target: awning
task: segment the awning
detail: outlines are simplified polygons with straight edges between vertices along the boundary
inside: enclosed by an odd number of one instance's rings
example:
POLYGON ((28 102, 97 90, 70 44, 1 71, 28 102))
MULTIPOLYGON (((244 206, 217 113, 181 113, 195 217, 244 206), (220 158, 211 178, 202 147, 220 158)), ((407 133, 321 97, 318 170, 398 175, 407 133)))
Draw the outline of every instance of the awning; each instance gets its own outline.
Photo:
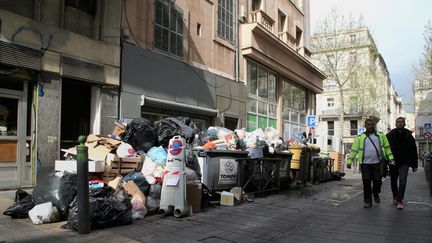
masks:
POLYGON ((149 106, 153 107, 169 109, 173 109, 186 112, 194 113, 211 117, 216 117, 218 114, 218 110, 214 109, 197 106, 181 103, 154 98, 142 95, 141 98, 141 106, 149 106))

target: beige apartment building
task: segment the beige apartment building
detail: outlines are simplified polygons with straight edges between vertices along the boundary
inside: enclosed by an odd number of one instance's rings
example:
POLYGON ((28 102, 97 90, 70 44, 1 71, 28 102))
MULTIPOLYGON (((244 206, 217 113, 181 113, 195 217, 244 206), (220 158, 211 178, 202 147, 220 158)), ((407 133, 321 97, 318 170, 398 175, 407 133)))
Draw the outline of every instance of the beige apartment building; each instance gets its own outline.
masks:
POLYGON ((432 144, 432 126, 432 75, 426 75, 415 79, 413 87, 414 92, 415 108, 414 112, 415 116, 415 136, 420 156, 425 152, 431 152, 432 144))
POLYGON ((246 127, 250 131, 259 128, 274 127, 288 140, 295 132, 306 132, 306 115, 315 113, 315 94, 322 92, 322 80, 326 77, 310 61, 310 53, 308 48, 309 30, 309 1, 241 0, 202 0, 192 1, 180 0, 172 1, 164 0, 140 1, 126 0, 123 9, 122 32, 122 82, 120 104, 120 114, 126 118, 133 118, 141 115, 154 120, 171 115, 184 115, 201 122, 203 128, 213 125, 224 126, 233 130, 237 126, 246 127))
POLYGON ((34 185, 37 171, 46 167, 53 167, 55 160, 60 157, 60 149, 77 143, 78 135, 93 133, 108 134, 112 128, 112 117, 117 118, 118 87, 120 83, 120 34, 121 0, 1 0, 0 5, 0 149, 0 188, 13 188, 34 185))
MULTIPOLYGON (((344 115, 343 128, 341 133, 340 113, 342 111, 340 87, 336 81, 330 77, 324 81, 324 92, 317 96, 317 112, 319 120, 316 136, 318 143, 324 147, 328 145, 328 150, 348 151, 356 137, 363 131, 364 119, 372 116, 378 118, 377 129, 386 133, 395 127, 395 119, 401 114, 402 100, 397 94, 391 81, 387 67, 383 58, 379 53, 373 38, 367 28, 360 28, 341 32, 336 35, 330 33, 317 35, 312 38, 317 43, 329 42, 329 46, 338 46, 338 48, 325 48, 314 50, 312 57, 315 64, 323 69, 325 65, 333 65, 334 72, 339 72, 340 77, 349 77, 342 87, 344 106, 344 115), (334 44, 335 40, 340 44, 334 44)), ((320 45, 323 47, 328 45, 320 45)))

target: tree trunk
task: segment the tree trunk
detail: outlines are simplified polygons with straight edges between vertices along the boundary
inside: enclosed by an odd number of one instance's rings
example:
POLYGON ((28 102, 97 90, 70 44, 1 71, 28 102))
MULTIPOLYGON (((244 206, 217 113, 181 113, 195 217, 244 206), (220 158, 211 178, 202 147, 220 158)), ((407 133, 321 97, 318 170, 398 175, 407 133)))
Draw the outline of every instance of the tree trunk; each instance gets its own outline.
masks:
MULTIPOLYGON (((339 89, 340 96, 340 100, 341 108, 339 115, 339 132, 342 145, 343 143, 344 134, 343 136, 344 129, 344 103, 343 90, 341 86, 339 89)), ((336 152, 341 152, 339 151, 338 151, 336 152)))

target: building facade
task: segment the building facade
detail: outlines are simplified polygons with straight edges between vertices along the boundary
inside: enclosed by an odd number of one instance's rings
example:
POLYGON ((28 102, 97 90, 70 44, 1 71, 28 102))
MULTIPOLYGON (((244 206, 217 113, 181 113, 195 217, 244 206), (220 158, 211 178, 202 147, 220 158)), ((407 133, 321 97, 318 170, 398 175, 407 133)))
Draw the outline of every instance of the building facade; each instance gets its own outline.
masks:
POLYGON ((432 123, 432 76, 428 76, 420 77, 416 79, 413 86, 415 103, 415 137, 417 142, 417 146, 420 154, 431 151, 431 147, 432 137, 428 135, 432 133, 432 127, 430 127, 432 123))
POLYGON ((120 104, 120 115, 126 119, 131 119, 142 116, 154 121, 169 116, 188 116, 193 120, 200 123, 203 130, 211 125, 225 126, 232 129, 245 124, 246 109, 245 84, 239 79, 238 54, 238 42, 237 1, 229 0, 220 1, 154 0, 149 1, 133 0, 123 1, 122 14, 122 80, 120 104))
POLYGON ((240 1, 240 44, 239 49, 240 55, 240 76, 247 86, 247 128, 249 132, 259 128, 274 127, 285 140, 290 140, 300 133, 308 133, 306 121, 307 115, 315 115, 315 95, 322 92, 322 81, 326 76, 310 62, 310 40, 309 1, 251 0, 253 1, 240 1))
POLYGON ((259 128, 274 127, 288 140, 293 133, 306 131, 306 115, 315 112, 315 94, 321 92, 324 75, 309 61, 308 41, 309 29, 309 1, 239 0, 178 1, 158 0, 144 2, 128 0, 123 7, 122 36, 122 83, 120 103, 120 115, 127 118, 142 116, 155 120, 172 115, 185 115, 202 123, 202 129, 212 125, 223 126, 234 130, 236 126, 245 127, 250 131, 259 128))
POLYGON ((329 145, 328 149, 333 150, 337 147, 340 152, 349 150, 355 138, 362 132, 365 118, 370 116, 378 118, 377 130, 387 132, 395 125, 394 121, 401 112, 402 100, 397 94, 391 82, 384 59, 379 53, 368 28, 360 28, 348 31, 342 31, 336 34, 332 32, 313 36, 314 43, 327 43, 323 45, 316 45, 312 57, 314 63, 324 70, 329 70, 328 77, 324 82, 324 93, 317 96, 317 113, 319 117, 319 123, 316 134, 317 140, 321 142, 323 146, 329 145), (332 72, 336 72, 344 79, 337 82, 332 78, 332 72), (343 125, 340 123, 341 111, 344 115, 343 125), (342 139, 343 146, 335 146, 342 139), (342 107, 342 96, 344 107, 342 107), (331 67, 326 69, 326 65, 331 67))
POLYGON ((112 117, 117 118, 118 89, 120 82, 120 34, 121 0, 6 0, 0 2, 0 109, 1 116, 0 127, 1 131, 0 142, 0 188, 10 188, 34 185, 38 168, 53 167, 55 160, 60 158, 60 148, 67 148, 72 145, 76 145, 78 136, 93 133, 107 134, 112 127, 112 117))

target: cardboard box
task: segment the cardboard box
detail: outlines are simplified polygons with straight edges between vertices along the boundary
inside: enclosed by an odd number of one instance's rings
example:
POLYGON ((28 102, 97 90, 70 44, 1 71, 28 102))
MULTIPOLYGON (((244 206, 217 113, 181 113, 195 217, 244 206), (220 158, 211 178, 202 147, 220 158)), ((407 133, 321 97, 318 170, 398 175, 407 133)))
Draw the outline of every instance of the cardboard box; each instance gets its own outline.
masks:
POLYGON ((121 176, 117 176, 115 179, 108 182, 108 186, 112 187, 113 188, 117 191, 120 189, 120 184, 122 181, 123 177, 121 176))
POLYGON ((188 204, 192 207, 192 212, 197 212, 201 211, 201 207, 202 189, 202 184, 199 182, 188 182, 187 185, 187 200, 188 204))
POLYGON ((129 195, 133 196, 134 195, 138 195, 143 197, 141 198, 145 198, 145 197, 143 193, 138 187, 132 180, 131 180, 127 182, 127 183, 123 185, 123 187, 129 195))
POLYGON ((234 206, 234 193, 223 191, 221 194, 220 205, 233 206, 234 206))
MULTIPOLYGON (((65 171, 73 173, 77 173, 77 161, 75 160, 56 160, 55 163, 55 170, 58 171, 65 171)), ((88 172, 104 172, 105 170, 105 161, 93 161, 89 160, 88 163, 88 172)))
POLYGON ((117 135, 118 137, 121 133, 125 132, 126 126, 123 125, 119 123, 115 123, 116 125, 112 133, 113 135, 117 135))

